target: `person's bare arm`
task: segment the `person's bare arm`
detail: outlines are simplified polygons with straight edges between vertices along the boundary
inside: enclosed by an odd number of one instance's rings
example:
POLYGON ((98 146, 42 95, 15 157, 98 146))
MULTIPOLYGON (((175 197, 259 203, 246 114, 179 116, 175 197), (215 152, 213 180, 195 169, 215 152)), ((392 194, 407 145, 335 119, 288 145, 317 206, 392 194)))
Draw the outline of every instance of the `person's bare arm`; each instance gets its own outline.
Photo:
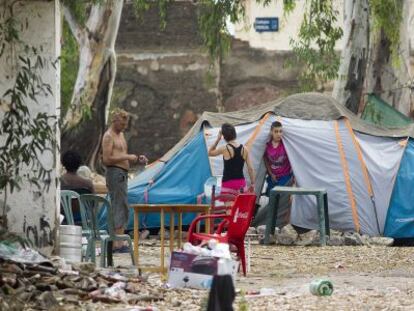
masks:
POLYGON ((89 181, 89 188, 92 194, 94 194, 95 193, 95 189, 92 181, 90 179, 89 181))
POLYGON ((245 148, 243 148, 244 158, 245 159, 251 184, 253 187, 255 184, 255 173, 251 163, 248 150, 245 148))
POLYGON ((222 136, 221 131, 220 131, 214 144, 209 148, 208 153, 209 156, 217 156, 224 153, 224 147, 218 148, 217 147, 217 146, 220 141, 222 136))
POLYGON ((102 145, 103 153, 103 161, 104 165, 114 165, 126 160, 132 161, 136 161, 137 160, 137 156, 136 155, 126 154, 122 154, 114 156, 112 151, 114 143, 113 138, 109 135, 104 134, 102 145))
POLYGON ((263 156, 263 158, 267 172, 268 175, 271 176, 272 180, 275 181, 276 181, 276 177, 272 172, 270 164, 267 158, 265 157, 267 156, 263 156))

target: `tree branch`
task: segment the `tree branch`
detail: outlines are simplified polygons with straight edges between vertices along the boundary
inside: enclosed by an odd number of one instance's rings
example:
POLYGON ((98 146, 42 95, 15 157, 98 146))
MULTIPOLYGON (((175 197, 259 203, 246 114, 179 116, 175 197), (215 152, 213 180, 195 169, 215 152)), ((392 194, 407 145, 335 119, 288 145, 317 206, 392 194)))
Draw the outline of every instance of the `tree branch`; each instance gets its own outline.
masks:
POLYGON ((82 40, 86 38, 85 30, 76 20, 74 16, 68 7, 64 4, 62 4, 63 8, 64 17, 67 22, 72 33, 79 45, 82 40))

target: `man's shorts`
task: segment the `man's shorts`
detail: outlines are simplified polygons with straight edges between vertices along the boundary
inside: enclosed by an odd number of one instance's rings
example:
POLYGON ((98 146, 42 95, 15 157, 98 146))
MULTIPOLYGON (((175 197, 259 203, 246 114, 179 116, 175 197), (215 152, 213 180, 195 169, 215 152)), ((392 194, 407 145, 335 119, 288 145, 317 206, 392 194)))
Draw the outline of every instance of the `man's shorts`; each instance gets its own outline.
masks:
POLYGON ((106 183, 111 202, 111 207, 114 220, 114 225, 115 229, 125 228, 128 222, 129 216, 129 209, 127 192, 128 180, 128 171, 122 168, 114 166, 108 166, 106 172, 106 183))

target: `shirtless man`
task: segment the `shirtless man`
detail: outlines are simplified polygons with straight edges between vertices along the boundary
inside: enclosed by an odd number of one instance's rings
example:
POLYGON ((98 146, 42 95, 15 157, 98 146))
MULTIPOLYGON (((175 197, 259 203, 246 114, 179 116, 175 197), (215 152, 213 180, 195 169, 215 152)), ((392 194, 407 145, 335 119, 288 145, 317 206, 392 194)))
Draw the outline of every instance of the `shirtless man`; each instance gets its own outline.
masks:
MULTIPOLYGON (((114 225, 116 234, 123 234, 129 218, 129 210, 127 192, 128 171, 130 166, 130 162, 134 163, 138 161, 142 163, 148 163, 147 158, 143 155, 138 156, 134 154, 128 154, 127 149, 127 144, 123 132, 127 128, 129 116, 127 112, 121 109, 116 109, 111 115, 111 126, 104 134, 102 143, 103 155, 103 162, 106 167, 106 182, 111 202, 112 211, 108 211, 113 213, 114 225)), ((115 251, 122 252, 130 252, 126 246, 122 246, 122 242, 115 242, 115 251)))

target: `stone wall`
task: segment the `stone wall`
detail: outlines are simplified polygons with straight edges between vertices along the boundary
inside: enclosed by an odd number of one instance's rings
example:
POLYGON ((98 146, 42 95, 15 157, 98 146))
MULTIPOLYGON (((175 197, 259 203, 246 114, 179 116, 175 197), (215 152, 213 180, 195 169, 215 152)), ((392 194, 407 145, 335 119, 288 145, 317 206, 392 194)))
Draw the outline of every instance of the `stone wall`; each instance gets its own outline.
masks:
POLYGON ((271 51, 251 48, 245 41, 233 40, 231 52, 224 60, 221 70, 221 75, 220 88, 223 95, 224 106, 226 111, 232 111, 250 107, 273 100, 286 95, 293 93, 298 90, 298 83, 297 78, 300 71, 296 68, 291 68, 287 65, 289 60, 292 56, 291 52, 271 51))
POLYGON ((164 31, 160 29, 160 21, 156 7, 151 9, 138 21, 130 4, 125 5, 119 31, 116 49, 118 56, 118 68, 112 105, 122 107, 132 113, 131 123, 127 138, 130 151, 147 154, 152 162, 160 157, 181 139, 203 111, 217 111, 217 86, 219 77, 219 87, 223 97, 223 105, 225 112, 253 106, 274 99, 292 92, 297 87, 296 70, 285 69, 285 62, 289 57, 290 53, 276 52, 250 48, 247 44, 237 40, 233 40, 231 53, 224 60, 220 70, 211 69, 209 56, 204 51, 198 31, 198 7, 192 2, 183 1, 170 3, 167 15, 167 25, 164 31))

